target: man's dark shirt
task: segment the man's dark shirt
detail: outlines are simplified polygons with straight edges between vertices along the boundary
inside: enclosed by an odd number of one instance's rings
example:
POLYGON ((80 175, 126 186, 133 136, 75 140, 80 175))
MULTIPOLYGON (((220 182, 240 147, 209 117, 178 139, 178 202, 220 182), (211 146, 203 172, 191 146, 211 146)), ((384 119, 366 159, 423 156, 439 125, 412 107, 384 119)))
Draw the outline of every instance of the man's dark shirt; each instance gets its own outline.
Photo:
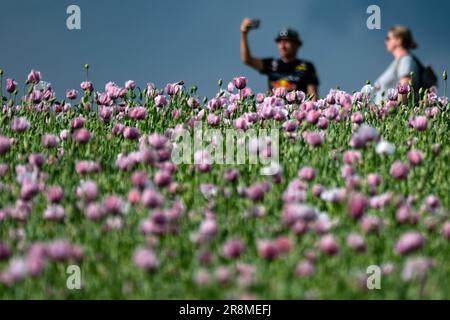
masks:
POLYGON ((259 72, 268 76, 268 82, 270 91, 272 88, 284 87, 290 90, 300 90, 306 93, 308 85, 319 85, 319 82, 314 65, 306 60, 298 59, 288 63, 285 63, 280 59, 267 58, 262 60, 263 64, 263 70, 259 72))

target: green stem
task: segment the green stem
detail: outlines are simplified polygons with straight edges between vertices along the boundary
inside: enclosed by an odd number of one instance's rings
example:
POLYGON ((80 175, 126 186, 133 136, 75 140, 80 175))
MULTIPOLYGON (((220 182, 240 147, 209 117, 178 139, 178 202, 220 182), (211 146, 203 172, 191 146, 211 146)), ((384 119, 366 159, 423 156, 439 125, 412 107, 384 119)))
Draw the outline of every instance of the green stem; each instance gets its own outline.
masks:
POLYGON ((2 86, 3 82, 3 71, 1 71, 0 76, 0 102, 3 103, 3 84, 2 86))
POLYGON ((444 97, 447 97, 447 80, 445 80, 445 86, 444 93, 444 97))

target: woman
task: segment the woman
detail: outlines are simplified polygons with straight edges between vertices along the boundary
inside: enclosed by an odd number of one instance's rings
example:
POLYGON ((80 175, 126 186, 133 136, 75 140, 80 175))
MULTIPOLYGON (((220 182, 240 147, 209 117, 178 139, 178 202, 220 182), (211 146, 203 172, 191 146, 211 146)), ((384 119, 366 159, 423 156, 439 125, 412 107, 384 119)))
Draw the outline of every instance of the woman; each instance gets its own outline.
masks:
POLYGON ((389 66, 383 74, 376 80, 375 85, 377 91, 377 102, 379 103, 382 97, 382 93, 391 88, 396 88, 398 84, 407 84, 411 81, 410 73, 414 71, 413 84, 416 89, 418 89, 420 83, 419 79, 420 75, 420 68, 416 59, 412 55, 410 51, 418 47, 413 38, 411 31, 407 27, 401 26, 394 26, 389 31, 385 41, 387 51, 391 53, 394 57, 394 61, 389 66))

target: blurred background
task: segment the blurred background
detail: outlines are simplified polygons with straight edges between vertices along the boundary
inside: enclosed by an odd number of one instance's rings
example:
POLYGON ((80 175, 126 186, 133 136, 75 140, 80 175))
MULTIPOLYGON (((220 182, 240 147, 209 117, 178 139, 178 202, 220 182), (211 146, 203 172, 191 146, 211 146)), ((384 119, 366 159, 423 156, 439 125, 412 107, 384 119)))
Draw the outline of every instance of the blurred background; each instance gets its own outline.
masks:
MULTIPOLYGON (((201 96, 212 97, 217 91, 217 79, 222 78, 225 84, 235 76, 247 76, 254 93, 267 91, 267 79, 243 64, 240 58, 240 24, 244 17, 262 19, 260 28, 249 33, 251 54, 260 58, 279 55, 273 38, 282 26, 291 26, 299 31, 304 43, 299 56, 313 62, 318 70, 321 83, 319 90, 321 96, 338 85, 348 91, 359 90, 367 80, 375 80, 393 58, 385 50, 384 41, 388 28, 394 24, 405 24, 411 28, 420 48, 415 52, 424 64, 432 64, 440 79, 443 70, 450 67, 450 42, 448 41, 450 2, 442 0, 366 0, 238 0, 216 1, 208 0, 176 1, 112 0, 57 0, 18 0, 12 1, 0 0, 0 66, 5 72, 4 77, 16 79, 22 87, 30 68, 41 70, 44 80, 51 82, 59 98, 63 98, 67 89, 75 88, 80 91, 79 85, 85 76, 83 67, 86 62, 90 65, 90 78, 97 90, 103 90, 106 82, 113 81, 122 86, 126 80, 133 79, 142 87, 149 81, 162 88, 166 83, 184 80, 187 87, 197 84, 201 96), (371 3, 381 7, 381 30, 370 30, 366 28, 367 8, 371 3), (67 6, 75 4, 81 8, 81 30, 67 30, 67 6)), ((440 93, 443 93, 443 85, 440 81, 440 93)))

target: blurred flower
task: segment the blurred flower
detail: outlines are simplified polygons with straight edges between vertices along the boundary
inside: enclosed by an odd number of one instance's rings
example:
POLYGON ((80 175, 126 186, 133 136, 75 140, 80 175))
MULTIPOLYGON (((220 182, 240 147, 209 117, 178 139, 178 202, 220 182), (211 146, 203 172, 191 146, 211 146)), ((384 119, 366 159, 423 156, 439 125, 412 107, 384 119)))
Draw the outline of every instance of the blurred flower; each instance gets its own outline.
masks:
POLYGON ((135 81, 131 80, 127 80, 129 81, 126 81, 124 87, 129 90, 134 90, 136 86, 136 85, 135 81))
POLYGON ((364 117, 362 113, 360 112, 356 112, 351 115, 351 119, 352 123, 360 124, 364 121, 364 117))
POLYGON ((317 147, 323 144, 324 140, 324 136, 322 133, 316 132, 303 132, 302 136, 303 136, 307 143, 313 147, 317 147))
POLYGON ((123 201, 122 200, 119 196, 115 195, 109 195, 104 199, 103 203, 103 207, 106 212, 114 214, 119 214, 123 213, 124 205, 123 201))
POLYGON ((224 243, 222 247, 221 252, 224 257, 228 259, 230 259, 239 258, 244 251, 245 249, 245 245, 243 241, 239 239, 231 239, 224 243))
POLYGON ((397 85, 397 89, 398 93, 404 95, 404 94, 408 94, 410 90, 410 86, 408 84, 404 83, 400 83, 397 85))
POLYGON ((276 258, 279 255, 278 248, 275 241, 264 239, 263 240, 259 240, 257 243, 257 248, 260 256, 265 259, 268 260, 272 260, 276 258))
POLYGON ((398 99, 398 93, 397 89, 390 88, 387 92, 387 96, 388 100, 393 101, 395 101, 395 103, 398 99))
POLYGON ((148 138, 148 141, 152 147, 153 146, 156 149, 161 149, 165 147, 168 140, 165 136, 154 133, 155 134, 151 134, 148 138))
POLYGON ((351 218, 357 219, 361 218, 365 211, 368 205, 368 201, 365 195, 364 195, 360 193, 354 193, 350 195, 348 205, 348 212, 351 218))
POLYGON ((412 122, 414 128, 419 131, 423 131, 427 130, 428 126, 428 121, 426 117, 424 116, 416 116, 418 117, 414 118, 413 123, 412 122))
POLYGON ((132 127, 127 127, 123 130, 123 134, 124 138, 131 140, 134 140, 139 138, 140 134, 140 132, 138 128, 132 127))
POLYGON ((91 137, 91 133, 86 129, 85 128, 81 128, 81 129, 76 130, 73 136, 74 140, 79 143, 82 144, 86 144, 90 141, 91 137))
POLYGON ((85 121, 84 117, 83 116, 79 116, 73 119, 72 118, 71 124, 71 128, 74 129, 79 129, 83 127, 84 127, 85 121))
POLYGON ((11 254, 11 250, 9 246, 7 244, 0 242, 0 261, 3 261, 9 258, 11 254))
POLYGON ((324 190, 321 194, 321 199, 325 201, 336 203, 343 201, 346 196, 346 190, 341 188, 331 188, 333 189, 324 190))
POLYGON ((26 131, 30 126, 30 124, 28 120, 24 117, 14 117, 14 118, 11 125, 11 129, 15 132, 21 133, 26 131))
POLYGON ((406 179, 409 173, 409 167, 401 161, 397 160, 392 165, 390 169, 390 173, 392 177, 398 180, 401 180, 406 179))
POLYGON ((27 78, 27 83, 32 83, 36 84, 40 82, 41 78, 41 74, 40 72, 33 69, 32 69, 27 78))
POLYGON ((424 157, 423 153, 419 150, 410 150, 407 155, 408 159, 412 166, 413 165, 420 165, 423 161, 424 157))
POLYGON ((29 163, 34 166, 38 168, 41 168, 45 162, 45 159, 43 155, 41 154, 30 154, 28 158, 29 163))
POLYGON ((66 94, 66 98, 70 100, 72 100, 76 99, 78 95, 78 91, 74 89, 67 91, 66 94))
POLYGON ((250 199, 254 201, 263 199, 265 195, 270 187, 265 183, 254 183, 254 184, 248 187, 245 191, 246 196, 250 199))
POLYGON ((167 105, 167 100, 165 96, 163 95, 159 95, 157 96, 156 96, 154 100, 155 102, 155 106, 158 108, 162 107, 167 105))
POLYGON ((365 252, 367 248, 363 237, 357 234, 353 233, 352 233, 347 236, 347 245, 352 249, 357 252, 365 252))
POLYGON ((12 79, 7 79, 6 82, 6 90, 8 93, 12 93, 16 90, 18 83, 12 79))
POLYGON ((44 215, 43 216, 45 220, 49 220, 52 221, 64 219, 67 216, 63 207, 59 205, 51 205, 44 211, 44 215))
POLYGON ((404 255, 422 248, 425 242, 425 238, 418 232, 408 232, 403 234, 397 242, 395 246, 395 248, 396 252, 402 255, 404 255))
POLYGON ((141 201, 145 207, 150 208, 156 208, 161 206, 164 202, 165 201, 164 196, 155 190, 148 188, 150 189, 145 189, 141 197, 141 201))
POLYGON ((161 170, 157 172, 154 177, 154 181, 157 186, 162 187, 168 186, 172 181, 172 177, 170 173, 168 171, 164 170, 161 170))
POLYGON ((337 254, 339 251, 339 246, 337 240, 334 235, 328 234, 323 236, 320 240, 319 245, 319 249, 324 253, 327 255, 331 256, 337 254))
POLYGON ((54 203, 59 203, 63 199, 64 193, 63 188, 59 186, 51 186, 53 187, 49 187, 47 193, 47 198, 49 202, 54 203))
POLYGON ((0 134, 0 155, 3 155, 10 151, 11 147, 11 143, 10 139, 0 134))
POLYGON ((443 231, 442 232, 445 238, 449 240, 450 240, 450 221, 448 221, 444 224, 443 229, 443 231))
POLYGON ((365 216, 361 219, 360 224, 362 229, 367 233, 379 233, 381 229, 382 223, 382 222, 378 217, 374 216, 365 216))
POLYGON ((56 136, 52 134, 46 134, 42 136, 42 143, 45 148, 54 148, 58 145, 59 141, 59 138, 56 136))
POLYGON ((85 91, 90 90, 88 91, 93 92, 94 88, 92 83, 88 81, 85 81, 80 84, 81 89, 85 91))
POLYGON ((79 186, 78 186, 76 191, 77 197, 86 201, 87 202, 94 202, 98 195, 98 188, 97 184, 93 181, 92 180, 88 180, 86 181, 81 181, 79 186))
POLYGON ((247 78, 243 77, 236 77, 233 79, 233 83, 235 87, 239 90, 241 90, 245 88, 247 84, 247 78))
POLYGON ((0 274, 0 281, 8 285, 11 285, 15 283, 23 280, 28 274, 28 267, 26 262, 25 259, 21 258, 15 258, 11 260, 10 261, 6 270, 0 274))
POLYGON ((402 279, 405 281, 420 281, 424 280, 428 273, 430 269, 431 269, 435 266, 435 262, 431 259, 423 257, 412 257, 407 260, 404 264, 402 272, 402 279))
POLYGON ((348 164, 349 165, 353 165, 362 160, 361 152, 354 150, 348 150, 344 152, 343 157, 344 163, 348 164))
POLYGON ((146 107, 138 106, 136 107, 130 108, 128 111, 128 115, 131 119, 138 120, 144 120, 147 116, 147 112, 145 108, 146 107))
POLYGON ((91 220, 99 220, 103 218, 106 214, 106 211, 98 204, 94 203, 90 203, 86 208, 84 214, 85 212, 86 217, 91 220))
POLYGON ((239 170, 235 169, 229 169, 224 172, 224 179, 229 182, 233 182, 238 180, 236 179, 239 179, 240 174, 239 170))
POLYGON ((133 259, 135 264, 140 268, 146 271, 150 271, 154 270, 159 266, 160 262, 158 258, 155 253, 151 250, 146 248, 139 248, 135 250, 133 259))
POLYGON ((299 277, 309 277, 315 274, 316 270, 315 266, 314 265, 311 261, 307 260, 300 262, 297 264, 296 271, 296 275, 299 277))
POLYGON ((354 134, 352 136, 350 142, 350 146, 354 148, 361 148, 365 147, 367 143, 374 141, 378 141, 380 136, 379 135, 376 129, 368 125, 364 124, 358 129, 358 131, 354 134))
POLYGON ((75 171, 79 174, 81 175, 94 172, 100 172, 101 168, 100 164, 94 161, 82 160, 83 161, 78 161, 75 166, 75 171))
POLYGON ((395 151, 395 146, 392 144, 386 141, 381 141, 377 144, 376 148, 376 152, 377 154, 386 155, 392 155, 395 151))

